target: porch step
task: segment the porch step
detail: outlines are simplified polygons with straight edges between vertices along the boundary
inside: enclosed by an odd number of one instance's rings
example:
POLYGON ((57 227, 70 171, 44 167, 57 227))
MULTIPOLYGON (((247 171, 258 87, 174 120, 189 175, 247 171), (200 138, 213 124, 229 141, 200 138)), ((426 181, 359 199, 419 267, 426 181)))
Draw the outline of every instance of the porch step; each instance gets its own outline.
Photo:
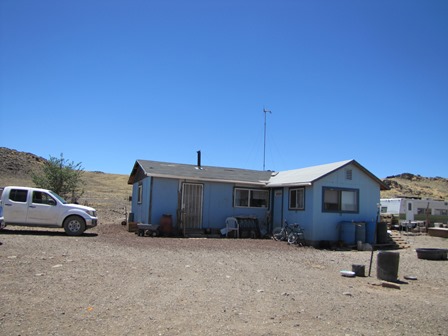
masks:
POLYGON ((407 241, 398 231, 392 230, 388 237, 389 237, 389 241, 383 244, 376 244, 376 247, 382 249, 403 249, 410 248, 410 244, 407 241))
POLYGON ((218 229, 204 229, 190 228, 186 228, 185 231, 184 236, 187 238, 219 238, 221 237, 220 230, 218 229))

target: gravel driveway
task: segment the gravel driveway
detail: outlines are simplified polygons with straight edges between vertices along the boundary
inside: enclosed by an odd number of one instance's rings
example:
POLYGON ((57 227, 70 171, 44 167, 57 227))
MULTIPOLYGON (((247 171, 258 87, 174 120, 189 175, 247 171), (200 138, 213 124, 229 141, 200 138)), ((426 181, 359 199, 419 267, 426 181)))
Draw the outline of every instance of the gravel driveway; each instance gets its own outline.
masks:
POLYGON ((448 239, 423 236, 407 237, 412 248, 400 251, 399 277, 403 282, 398 290, 377 285, 382 283, 376 277, 376 252, 373 262, 372 277, 345 278, 340 275, 340 270, 351 270, 352 264, 364 264, 368 273, 370 252, 340 252, 297 247, 269 240, 221 239, 187 239, 139 237, 118 224, 102 224, 81 237, 68 237, 61 231, 37 230, 9 227, 0 234, 1 295, 0 320, 0 335, 448 335, 448 261, 432 261, 417 259, 415 247, 448 247, 448 239), (405 274, 418 277, 415 281, 404 281, 405 274))

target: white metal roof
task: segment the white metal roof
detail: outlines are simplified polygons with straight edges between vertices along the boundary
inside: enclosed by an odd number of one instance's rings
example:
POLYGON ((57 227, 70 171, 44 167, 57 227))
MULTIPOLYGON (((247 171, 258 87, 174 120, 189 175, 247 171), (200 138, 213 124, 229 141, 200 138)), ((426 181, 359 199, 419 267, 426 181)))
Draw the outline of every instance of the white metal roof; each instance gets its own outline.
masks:
POLYGON ((286 171, 279 172, 269 180, 267 186, 272 187, 276 187, 292 185, 298 186, 301 185, 311 185, 315 181, 336 170, 354 161, 355 160, 347 160, 333 163, 310 167, 305 168, 286 171))

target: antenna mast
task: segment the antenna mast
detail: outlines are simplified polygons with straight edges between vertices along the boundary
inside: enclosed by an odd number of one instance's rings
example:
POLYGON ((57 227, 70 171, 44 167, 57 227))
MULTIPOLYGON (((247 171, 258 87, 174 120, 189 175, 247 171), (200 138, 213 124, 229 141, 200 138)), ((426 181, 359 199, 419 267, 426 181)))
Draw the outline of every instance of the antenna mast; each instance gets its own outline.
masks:
POLYGON ((263 107, 264 117, 264 142, 263 159, 263 171, 265 170, 265 166, 266 150, 266 114, 268 113, 272 113, 271 111, 264 108, 263 107))

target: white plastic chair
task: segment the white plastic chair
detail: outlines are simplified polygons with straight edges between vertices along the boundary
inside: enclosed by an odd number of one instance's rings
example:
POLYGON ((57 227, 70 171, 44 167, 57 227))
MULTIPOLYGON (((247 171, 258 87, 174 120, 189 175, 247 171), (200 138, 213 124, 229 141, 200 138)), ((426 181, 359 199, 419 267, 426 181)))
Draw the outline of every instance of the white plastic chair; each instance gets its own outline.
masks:
POLYGON ((236 218, 234 217, 228 217, 226 220, 226 237, 228 237, 229 232, 232 231, 236 231, 236 235, 238 239, 239 237, 239 224, 236 218))

